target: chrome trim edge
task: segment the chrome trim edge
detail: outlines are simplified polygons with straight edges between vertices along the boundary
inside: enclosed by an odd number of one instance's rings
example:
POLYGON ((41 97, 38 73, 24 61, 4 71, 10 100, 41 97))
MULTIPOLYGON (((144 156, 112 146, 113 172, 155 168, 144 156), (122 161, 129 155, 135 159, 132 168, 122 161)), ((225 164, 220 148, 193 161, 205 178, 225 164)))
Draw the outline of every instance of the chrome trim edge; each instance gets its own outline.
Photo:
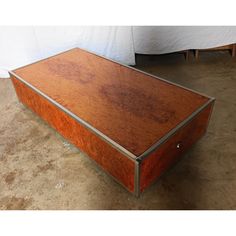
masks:
POLYGON ((207 128, 209 125, 212 114, 215 102, 215 98, 212 102, 212 105, 210 113, 208 119, 207 124, 207 128))
POLYGON ((90 130, 92 132, 97 135, 113 147, 120 152, 133 161, 135 161, 137 157, 126 149, 98 130, 88 123, 80 118, 70 111, 60 104, 55 101, 51 98, 38 89, 36 88, 32 85, 24 80, 19 76, 14 73, 15 72, 9 71, 10 75, 14 76, 17 79, 26 85, 34 91, 43 97, 57 107, 74 119, 86 128, 90 130))
POLYGON ((140 195, 140 162, 138 159, 135 163, 135 169, 134 184, 134 193, 136 197, 139 197, 140 195))
POLYGON ((144 153, 137 157, 137 160, 143 160, 149 156, 147 155, 149 155, 153 152, 161 145, 165 142, 181 128, 188 124, 193 118, 203 110, 211 103, 215 101, 215 98, 210 98, 207 102, 195 111, 193 113, 180 123, 174 128, 171 130, 154 144, 144 152, 144 153))

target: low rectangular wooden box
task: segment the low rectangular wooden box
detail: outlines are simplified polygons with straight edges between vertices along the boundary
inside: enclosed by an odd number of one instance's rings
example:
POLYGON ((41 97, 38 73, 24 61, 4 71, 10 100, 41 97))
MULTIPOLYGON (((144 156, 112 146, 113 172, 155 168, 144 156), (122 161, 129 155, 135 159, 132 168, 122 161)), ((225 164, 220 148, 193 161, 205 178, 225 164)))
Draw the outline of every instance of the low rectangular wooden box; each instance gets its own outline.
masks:
POLYGON ((191 90, 148 74, 131 67, 125 66, 81 49, 76 48, 10 72, 12 81, 20 101, 36 113, 63 136, 86 153, 128 190, 138 196, 142 192, 187 151, 206 131, 213 105, 214 99, 191 90))

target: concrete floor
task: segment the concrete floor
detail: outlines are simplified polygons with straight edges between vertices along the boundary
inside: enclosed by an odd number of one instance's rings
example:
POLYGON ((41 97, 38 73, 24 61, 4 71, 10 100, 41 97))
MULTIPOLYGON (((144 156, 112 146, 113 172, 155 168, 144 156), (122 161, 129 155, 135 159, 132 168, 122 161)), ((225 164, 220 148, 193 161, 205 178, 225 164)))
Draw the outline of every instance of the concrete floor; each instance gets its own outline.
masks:
POLYGON ((197 62, 192 59, 187 63, 182 55, 178 54, 151 57, 147 56, 137 56, 137 63, 138 68, 217 98, 215 107, 207 134, 183 157, 181 161, 170 170, 153 185, 144 192, 139 199, 134 197, 103 172, 79 150, 68 143, 58 134, 38 117, 18 102, 10 80, 0 78, 0 209, 236 209, 236 59, 231 58, 227 52, 220 52, 208 53, 200 53, 200 60, 197 62))

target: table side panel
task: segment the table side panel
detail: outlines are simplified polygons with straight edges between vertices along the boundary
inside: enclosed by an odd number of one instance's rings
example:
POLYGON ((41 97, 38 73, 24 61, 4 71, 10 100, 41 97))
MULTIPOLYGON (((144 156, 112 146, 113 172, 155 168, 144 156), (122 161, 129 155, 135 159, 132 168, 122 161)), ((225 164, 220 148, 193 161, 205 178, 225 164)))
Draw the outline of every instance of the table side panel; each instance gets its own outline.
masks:
POLYGON ((115 149, 103 140, 93 133, 87 129, 74 119, 53 104, 43 97, 38 94, 16 78, 12 76, 11 78, 16 91, 18 97, 20 101, 32 110, 59 132, 60 134, 78 147, 85 152, 94 160, 106 171, 116 179, 130 191, 134 193, 134 184, 135 166, 135 162, 131 160, 115 149))
POLYGON ((172 136, 155 151, 151 153, 148 157, 141 161, 140 168, 140 190, 141 192, 152 183, 165 171, 172 165, 177 162, 184 153, 199 139, 203 136, 206 131, 212 108, 213 108, 213 102, 212 102, 189 122, 172 136), (176 148, 178 143, 180 143, 180 148, 176 148))

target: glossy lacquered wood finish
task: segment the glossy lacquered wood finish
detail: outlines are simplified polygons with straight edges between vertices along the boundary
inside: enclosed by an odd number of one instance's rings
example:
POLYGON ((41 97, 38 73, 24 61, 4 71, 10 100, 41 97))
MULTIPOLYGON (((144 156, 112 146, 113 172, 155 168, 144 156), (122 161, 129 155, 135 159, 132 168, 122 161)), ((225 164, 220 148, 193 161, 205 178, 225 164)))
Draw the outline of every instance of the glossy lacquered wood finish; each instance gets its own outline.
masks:
POLYGON ((12 76, 11 78, 17 94, 20 101, 36 113, 43 119, 53 127, 63 136, 78 147, 85 152, 94 160, 106 171, 122 184, 130 191, 133 192, 134 190, 134 173, 135 169, 134 165, 134 161, 129 159, 90 131, 64 112, 47 100, 28 87, 24 84, 12 76))
POLYGON ((165 171, 176 162, 177 162, 182 155, 184 153, 198 140, 203 136, 206 131, 211 111, 214 103, 210 103, 208 106, 192 119, 189 123, 184 126, 145 159, 140 163, 140 190, 141 192, 146 188, 153 182, 165 171))
POLYGON ((174 163, 205 133, 208 123, 213 104, 213 99, 168 82, 85 51, 80 49, 74 49, 18 69, 11 73, 14 86, 20 101, 35 112, 67 139, 89 155, 93 159, 107 172, 130 191, 138 195, 174 163))
POLYGON ((208 98, 182 88, 154 78, 146 74, 123 66, 119 64, 90 53, 80 49, 74 49, 69 51, 25 67, 14 70, 16 74, 85 121, 98 130, 136 156, 140 155, 152 145, 201 106, 208 101, 208 98))

